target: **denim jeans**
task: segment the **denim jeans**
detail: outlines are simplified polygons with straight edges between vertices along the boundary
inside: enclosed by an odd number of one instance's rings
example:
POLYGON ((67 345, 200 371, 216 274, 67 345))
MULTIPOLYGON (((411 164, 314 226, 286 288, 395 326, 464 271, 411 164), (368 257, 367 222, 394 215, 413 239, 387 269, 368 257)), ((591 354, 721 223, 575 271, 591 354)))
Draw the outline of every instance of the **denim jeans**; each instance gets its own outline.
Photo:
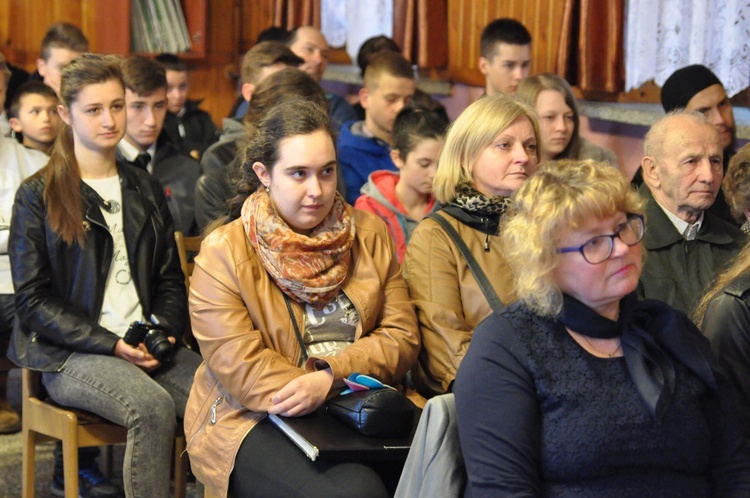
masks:
POLYGON ((41 379, 51 398, 60 404, 84 409, 127 428, 127 439, 123 469, 124 490, 127 498, 168 496, 169 490, 171 457, 177 417, 183 417, 186 403, 196 369, 202 361, 200 355, 181 347, 176 351, 172 362, 149 374, 132 364, 118 357, 93 354, 73 353, 60 372, 44 372, 41 379))

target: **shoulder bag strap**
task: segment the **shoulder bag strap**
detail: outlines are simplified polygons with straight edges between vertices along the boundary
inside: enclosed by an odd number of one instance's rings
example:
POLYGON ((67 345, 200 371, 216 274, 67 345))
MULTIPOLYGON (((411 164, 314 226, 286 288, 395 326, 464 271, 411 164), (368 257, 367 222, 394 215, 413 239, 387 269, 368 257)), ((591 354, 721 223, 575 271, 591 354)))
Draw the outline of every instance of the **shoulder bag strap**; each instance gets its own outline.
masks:
POLYGON ((467 246, 453 226, 442 216, 436 212, 427 215, 427 217, 439 223, 455 244, 465 259, 471 271, 478 283, 493 311, 497 313, 503 310, 504 306, 482 269, 467 246))
POLYGON ((292 309, 289 297, 284 293, 282 292, 285 302, 287 309, 289 313, 296 337, 301 348, 301 353, 306 363, 308 359, 308 355, 302 337, 302 335, 295 317, 292 309))

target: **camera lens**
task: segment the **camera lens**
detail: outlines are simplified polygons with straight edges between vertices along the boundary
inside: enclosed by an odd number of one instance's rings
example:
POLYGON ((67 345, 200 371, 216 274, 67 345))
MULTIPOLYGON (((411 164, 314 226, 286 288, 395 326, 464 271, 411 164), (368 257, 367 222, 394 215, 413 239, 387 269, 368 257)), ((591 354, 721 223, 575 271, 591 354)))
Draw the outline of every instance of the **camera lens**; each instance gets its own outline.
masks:
POLYGON ((152 329, 147 333, 144 341, 147 349, 152 356, 162 363, 167 363, 171 361, 174 352, 174 348, 167 335, 163 331, 156 329, 152 329))

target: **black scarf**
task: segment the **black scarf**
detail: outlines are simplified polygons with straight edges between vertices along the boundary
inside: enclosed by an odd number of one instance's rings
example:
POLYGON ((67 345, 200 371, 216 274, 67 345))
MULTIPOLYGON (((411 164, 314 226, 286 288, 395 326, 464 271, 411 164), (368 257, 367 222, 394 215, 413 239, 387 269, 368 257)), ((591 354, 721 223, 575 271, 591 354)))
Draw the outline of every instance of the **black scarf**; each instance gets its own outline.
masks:
POLYGON ((560 319, 563 325, 578 333, 592 338, 611 339, 619 336, 629 374, 648 409, 660 422, 673 397, 675 388, 675 371, 673 361, 678 361, 704 382, 713 393, 718 393, 716 366, 707 341, 685 315, 658 301, 649 300, 639 301, 633 292, 620 301, 620 316, 615 322, 597 313, 583 303, 567 295, 563 294, 563 309, 560 319))

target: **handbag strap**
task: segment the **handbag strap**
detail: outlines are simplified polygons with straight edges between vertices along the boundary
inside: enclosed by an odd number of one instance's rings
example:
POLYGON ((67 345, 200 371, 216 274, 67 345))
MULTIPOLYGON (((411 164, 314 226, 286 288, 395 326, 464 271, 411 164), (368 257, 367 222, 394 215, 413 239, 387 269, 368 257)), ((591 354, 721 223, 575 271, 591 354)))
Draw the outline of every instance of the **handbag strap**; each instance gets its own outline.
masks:
POLYGON ((473 275, 478 283, 490 306, 494 312, 498 313, 504 309, 504 305, 495 291, 484 272, 465 243, 452 225, 443 216, 436 212, 432 212, 427 217, 437 222, 446 232, 460 251, 467 263, 473 275))
POLYGON ((306 348, 303 342, 302 336, 297 322, 292 309, 289 297, 284 293, 282 293, 284 298, 287 309, 289 313, 296 337, 301 348, 301 352, 305 362, 308 360, 308 356, 306 348))

